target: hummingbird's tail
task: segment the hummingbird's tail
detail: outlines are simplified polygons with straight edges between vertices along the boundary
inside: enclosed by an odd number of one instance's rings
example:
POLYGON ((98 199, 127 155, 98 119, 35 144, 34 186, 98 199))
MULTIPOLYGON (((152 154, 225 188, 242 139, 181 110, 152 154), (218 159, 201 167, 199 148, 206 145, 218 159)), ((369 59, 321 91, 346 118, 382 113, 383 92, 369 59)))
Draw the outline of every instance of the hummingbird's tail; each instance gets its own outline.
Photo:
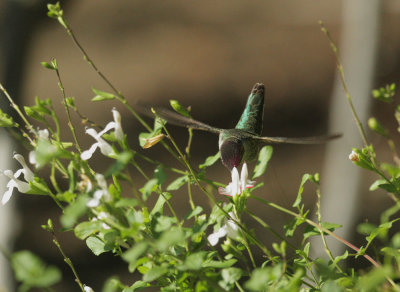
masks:
POLYGON ((239 121, 236 126, 236 129, 239 129, 247 131, 257 135, 261 135, 263 122, 264 100, 264 95, 265 89, 264 84, 260 83, 256 83, 253 88, 248 98, 246 106, 243 112, 239 121))

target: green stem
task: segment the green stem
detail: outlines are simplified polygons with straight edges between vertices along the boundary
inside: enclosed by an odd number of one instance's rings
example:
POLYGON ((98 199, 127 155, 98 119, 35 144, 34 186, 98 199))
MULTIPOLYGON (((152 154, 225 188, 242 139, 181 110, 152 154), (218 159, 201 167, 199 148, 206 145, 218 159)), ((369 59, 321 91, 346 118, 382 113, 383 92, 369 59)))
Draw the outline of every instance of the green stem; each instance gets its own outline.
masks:
POLYGON ((70 113, 69 108, 66 101, 66 96, 65 91, 60 75, 58 68, 58 65, 55 69, 59 83, 59 87, 62 93, 63 100, 63 104, 66 112, 68 121, 68 125, 70 129, 73 136, 73 138, 75 142, 75 146, 79 153, 82 153, 81 148, 76 135, 75 128, 72 123, 70 113))
POLYGON ((71 260, 67 257, 58 240, 53 229, 52 228, 48 230, 52 233, 53 238, 53 242, 57 247, 62 255, 65 261, 72 271, 75 277, 75 280, 79 286, 82 292, 85 292, 84 287, 73 264, 71 260))

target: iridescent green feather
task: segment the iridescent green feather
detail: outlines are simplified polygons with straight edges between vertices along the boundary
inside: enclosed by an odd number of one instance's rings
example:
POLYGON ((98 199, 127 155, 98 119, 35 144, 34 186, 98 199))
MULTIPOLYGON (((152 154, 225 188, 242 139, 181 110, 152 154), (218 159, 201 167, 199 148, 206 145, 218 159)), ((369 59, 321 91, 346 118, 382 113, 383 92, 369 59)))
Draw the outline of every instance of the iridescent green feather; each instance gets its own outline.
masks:
POLYGON ((248 98, 246 106, 243 112, 239 121, 236 126, 236 129, 239 129, 247 131, 257 135, 261 135, 262 131, 263 121, 264 99, 264 85, 260 83, 256 83, 251 93, 248 98))

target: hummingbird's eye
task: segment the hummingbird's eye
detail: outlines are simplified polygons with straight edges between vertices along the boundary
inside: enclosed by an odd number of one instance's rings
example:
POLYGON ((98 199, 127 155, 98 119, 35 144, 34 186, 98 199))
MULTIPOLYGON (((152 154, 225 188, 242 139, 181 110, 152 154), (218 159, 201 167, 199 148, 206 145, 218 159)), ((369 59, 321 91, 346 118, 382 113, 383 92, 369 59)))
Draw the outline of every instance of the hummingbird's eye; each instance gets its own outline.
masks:
POLYGON ((238 167, 241 163, 244 151, 244 148, 241 141, 239 140, 226 140, 221 146, 221 158, 223 165, 232 171, 233 167, 238 167))

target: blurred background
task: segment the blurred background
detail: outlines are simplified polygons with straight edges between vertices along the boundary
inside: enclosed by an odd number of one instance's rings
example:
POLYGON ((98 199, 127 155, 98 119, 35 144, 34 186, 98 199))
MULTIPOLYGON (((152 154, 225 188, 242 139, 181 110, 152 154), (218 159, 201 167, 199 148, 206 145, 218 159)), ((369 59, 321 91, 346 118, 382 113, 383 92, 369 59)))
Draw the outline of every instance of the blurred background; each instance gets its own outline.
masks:
MULTIPOLYGON (((374 178, 361 171, 353 174, 341 168, 331 168, 332 175, 324 176, 324 157, 333 151, 329 165, 337 161, 355 169, 348 159, 351 148, 362 146, 342 89, 337 81, 335 59, 326 36, 320 30, 318 21, 322 20, 343 52, 343 60, 351 91, 354 85, 354 101, 356 108, 360 103, 362 122, 366 125, 366 117, 373 115, 394 132, 396 128, 392 107, 372 100, 370 89, 399 81, 400 63, 400 4, 397 0, 374 1, 293 1, 204 1, 200 3, 188 1, 82 1, 72 0, 61 3, 68 22, 82 45, 99 68, 133 105, 137 102, 167 106, 169 99, 176 99, 186 106, 191 106, 194 118, 221 128, 233 127, 240 116, 251 88, 257 81, 266 84, 263 135, 295 137, 318 135, 334 131, 344 133, 344 137, 328 149, 325 145, 307 146, 280 145, 274 147, 274 153, 267 172, 261 179, 266 184, 256 194, 289 208, 295 200, 303 173, 322 172, 324 196, 324 179, 335 181, 326 192, 329 199, 322 210, 332 211, 340 218, 352 214, 346 238, 357 245, 363 241, 353 227, 363 221, 378 222, 378 214, 390 205, 390 200, 381 192, 369 192, 368 188, 374 178), (354 198, 353 210, 343 210, 349 199, 354 198), (344 175, 348 180, 333 180, 334 173, 344 175), (359 77, 368 72, 364 79, 354 81, 354 77, 359 77), (351 121, 344 125, 334 120, 351 121), (336 153, 334 149, 344 149, 344 153, 336 153), (342 187, 339 191, 332 189, 336 185, 342 187)), ((117 102, 91 103, 92 87, 106 91, 111 91, 84 60, 64 29, 54 20, 47 18, 44 1, 24 0, 2 0, 0 4, 0 80, 19 105, 33 105, 35 96, 52 99, 64 127, 64 138, 71 141, 55 73, 42 67, 39 63, 56 57, 67 96, 74 96, 79 110, 93 121, 104 125, 112 119, 111 109, 115 106, 122 114, 122 125, 133 147, 139 148, 137 136, 144 129, 117 102)), ((63 283, 57 286, 57 291, 75 291, 77 287, 69 270, 47 233, 39 227, 51 217, 58 225, 59 211, 50 199, 35 196, 15 195, 6 206, 0 206, 0 243, 12 250, 30 249, 52 264, 58 265, 63 271, 63 283)), ((110 254, 93 256, 83 242, 76 239, 72 233, 58 233, 67 255, 73 260, 83 282, 98 291, 109 276, 121 273, 128 284, 132 276, 126 273, 126 264, 118 261, 110 254)), ((217 136, 207 133, 196 132, 193 142, 192 163, 197 165, 218 151, 217 136)), ((282 225, 291 218, 250 201, 249 207, 283 235, 282 225)), ((9 159, 14 151, 23 151, 19 145, 4 144, 1 151, 0 169, 11 168, 9 159)), ((231 175, 220 162, 209 169, 208 176, 218 181, 228 183, 231 175)), ((370 135, 370 139, 378 149, 379 161, 391 160, 386 141, 375 135, 370 135)), ((160 146, 143 152, 167 163, 175 163, 160 146)), ((182 148, 187 143, 187 130, 171 126, 172 133, 182 148)), ((78 137, 87 148, 94 142, 84 134, 79 118, 73 115, 73 121, 78 129, 78 137)), ((308 208, 314 209, 316 194, 311 186, 304 193, 304 202, 308 208)), ((179 204, 183 216, 188 208, 187 195, 183 192, 174 198, 173 204, 179 204)), ((0 289, 13 286, 11 277, 5 269, 0 276, 0 289)), ((93 159, 94 168, 100 171, 107 168, 103 159, 93 159)), ((9 112, 9 105, 3 98, 0 104, 2 109, 9 112)), ((207 203, 199 192, 196 201, 207 207, 207 203)), ((276 240, 268 234, 261 239, 269 243, 276 240)), ((138 176, 137 185, 142 186, 145 180, 138 176)), ((1 137, 5 144, 8 135, 4 132, 1 137)), ((252 220, 247 223, 260 231, 252 220)), ((226 200, 216 193, 217 200, 226 200)), ((0 259, 8 265, 1 254, 0 259)), ((153 165, 145 171, 151 172, 153 165)), ((169 175, 168 181, 176 177, 169 175)))

